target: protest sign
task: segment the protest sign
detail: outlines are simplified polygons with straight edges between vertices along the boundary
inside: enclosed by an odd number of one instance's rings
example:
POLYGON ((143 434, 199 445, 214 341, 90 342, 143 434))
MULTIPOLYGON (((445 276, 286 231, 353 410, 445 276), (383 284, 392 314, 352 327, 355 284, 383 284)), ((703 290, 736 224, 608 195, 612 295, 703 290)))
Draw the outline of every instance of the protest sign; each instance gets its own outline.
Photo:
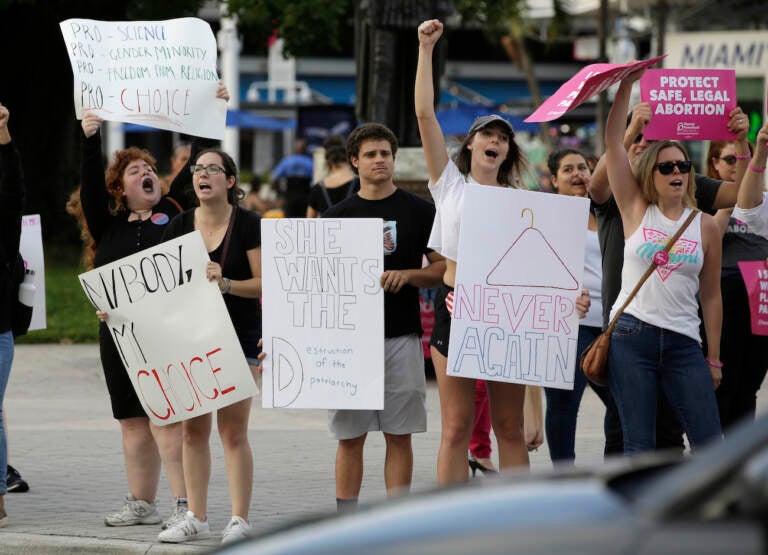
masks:
POLYGON ((757 261, 739 261, 738 263, 746 288, 749 302, 751 322, 751 330, 754 335, 768 335, 768 271, 765 260, 757 261))
POLYGON ((554 94, 544 101, 534 113, 523 121, 528 122, 545 122, 555 120, 570 110, 581 104, 594 95, 599 93, 620 81, 627 75, 636 69, 642 67, 649 67, 661 60, 663 56, 646 60, 620 64, 602 63, 589 65, 583 68, 557 90, 554 94))
POLYGON ((645 72, 640 81, 641 100, 650 104, 652 117, 643 130, 643 134, 647 140, 735 140, 736 135, 728 130, 729 114, 736 106, 736 85, 735 72, 731 70, 694 70, 672 69, 652 69, 645 72))
POLYGON ((74 99, 77 118, 82 120, 83 110, 90 110, 107 120, 138 124, 197 136, 221 139, 225 131, 226 101, 215 97, 219 79, 216 67, 217 50, 216 42, 209 24, 197 18, 182 18, 163 21, 110 22, 85 19, 69 19, 59 23, 74 73, 74 99))
POLYGON ((579 321, 574 304, 581 291, 589 203, 587 199, 504 188, 467 185, 463 210, 447 369, 449 375, 568 389, 573 389, 579 321))
POLYGON ((263 407, 347 409, 384 409, 384 308, 380 277, 384 270, 383 253, 383 222, 379 219, 263 219, 261 223, 264 337, 265 360, 262 387, 263 407))
POLYGON ((47 328, 45 284, 45 272, 40 214, 22 216, 20 245, 19 250, 25 262, 26 269, 33 271, 33 283, 35 287, 35 292, 32 316, 29 331, 47 328))
POLYGON ((108 313, 107 326, 138 396, 147 414, 155 424, 164 425, 202 415, 252 396, 257 389, 217 284, 206 279, 205 270, 209 257, 199 232, 195 231, 82 274, 78 277, 86 294, 95 307, 108 313))

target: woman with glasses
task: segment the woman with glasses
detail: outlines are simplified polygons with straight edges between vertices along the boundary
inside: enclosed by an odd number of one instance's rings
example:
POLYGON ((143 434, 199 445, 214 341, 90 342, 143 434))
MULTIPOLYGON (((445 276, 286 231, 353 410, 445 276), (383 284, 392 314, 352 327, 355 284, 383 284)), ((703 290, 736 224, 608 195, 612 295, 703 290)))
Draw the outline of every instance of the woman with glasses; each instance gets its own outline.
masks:
MULTIPOLYGON (((99 267, 158 244, 167 225, 189 203, 185 188, 188 178, 178 175, 166 196, 162 194, 155 160, 148 151, 134 147, 117 151, 105 174, 102 158, 101 128, 102 118, 86 111, 82 119, 81 187, 80 196, 84 221, 93 240, 93 267, 99 267)), ((129 493, 121 510, 105 517, 106 526, 125 526, 145 524, 158 524, 162 520, 155 501, 162 461, 175 502, 171 515, 163 524, 163 528, 182 518, 186 511, 186 492, 182 466, 181 426, 177 424, 159 427, 150 422, 137 396, 110 334, 106 313, 97 312, 100 321, 99 336, 100 357, 111 401, 113 416, 120 423, 129 493)), ((227 101, 230 95, 224 85, 219 85, 216 97, 227 101)), ((195 148, 199 150, 202 139, 197 139, 195 148)))
MULTIPOLYGON (((720 210, 716 217, 724 233, 721 278, 721 288, 723 300, 723 327, 721 341, 721 359, 724 365, 722 382, 716 393, 721 423, 725 434, 729 427, 746 417, 754 419, 756 408, 756 396, 768 368, 768 337, 752 334, 749 302, 745 284, 738 265, 740 261, 766 260, 768 256, 768 236, 764 233, 765 223, 762 219, 762 190, 756 194, 748 184, 757 174, 749 169, 748 165, 754 149, 746 139, 747 126, 738 132, 735 142, 711 141, 707 159, 707 174, 711 177, 731 181, 742 181, 737 206, 734 210, 720 210)), ((765 151, 765 145, 758 145, 758 150, 765 151)))
MULTIPOLYGON (((261 323, 261 293, 260 218, 256 213, 239 207, 238 202, 244 195, 238 185, 238 171, 235 163, 229 155, 219 149, 207 149, 195 156, 189 173, 199 205, 175 217, 164 234, 166 240, 197 230, 201 234, 210 258, 205 269, 208 280, 217 282, 244 353, 255 376, 257 372, 261 323)), ((253 482, 253 458, 247 435, 251 398, 217 410, 217 425, 224 453, 232 507, 231 518, 223 533, 222 544, 245 537, 249 528, 248 518, 253 482)), ((211 456, 209 442, 212 425, 211 413, 183 421, 183 464, 189 500, 189 510, 184 519, 160 533, 159 539, 164 542, 178 543, 210 537, 207 509, 207 497, 211 471, 211 456)))
POLYGON ((613 317, 653 261, 656 267, 622 314, 613 332, 609 356, 609 386, 618 408, 622 425, 625 455, 655 449, 657 391, 659 384, 684 427, 692 449, 721 436, 714 390, 720 383, 722 363, 719 358, 722 311, 719 274, 721 254, 721 241, 718 227, 710 215, 698 213, 668 254, 662 252, 668 240, 695 209, 693 167, 683 146, 673 141, 657 141, 647 147, 632 167, 623 142, 628 105, 632 84, 642 76, 643 69, 631 73, 621 81, 606 126, 606 157, 609 183, 623 220, 625 243, 621 290, 612 310, 613 317), (700 299, 708 348, 706 358, 701 348, 697 295, 700 299))

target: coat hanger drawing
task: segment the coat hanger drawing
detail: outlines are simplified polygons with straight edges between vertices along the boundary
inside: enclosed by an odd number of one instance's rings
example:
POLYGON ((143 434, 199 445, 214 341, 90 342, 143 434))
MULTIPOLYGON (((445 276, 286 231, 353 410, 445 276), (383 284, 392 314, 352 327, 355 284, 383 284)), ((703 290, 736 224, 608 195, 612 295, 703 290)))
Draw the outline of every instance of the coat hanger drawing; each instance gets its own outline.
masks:
POLYGON ((527 211, 530 215, 530 225, 521 232, 497 263, 486 276, 486 284, 496 286, 543 288, 566 290, 578 290, 578 282, 561 257, 542 232, 534 226, 534 212, 531 208, 527 207, 522 209, 520 218, 524 218, 527 211), (536 266, 532 266, 529 261, 531 249, 544 254, 536 266))

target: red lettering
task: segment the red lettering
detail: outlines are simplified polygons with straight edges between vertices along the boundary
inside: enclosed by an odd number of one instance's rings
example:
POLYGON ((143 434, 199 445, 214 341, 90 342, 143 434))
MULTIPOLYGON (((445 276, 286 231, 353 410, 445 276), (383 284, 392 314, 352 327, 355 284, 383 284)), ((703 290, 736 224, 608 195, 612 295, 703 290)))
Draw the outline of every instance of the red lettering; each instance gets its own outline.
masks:
MULTIPOLYGON (((176 369, 178 373, 178 370, 174 364, 169 364, 166 368, 166 375, 167 375, 174 393, 175 398, 181 402, 179 394, 174 386, 173 381, 171 377, 171 369, 176 369)), ((192 394, 196 396, 196 394, 193 387, 189 384, 188 379, 185 368, 182 374, 182 378, 184 385, 192 389, 192 394)), ((190 407, 187 407, 182 404, 183 408, 188 412, 194 411, 195 407, 195 398, 190 397, 192 403, 190 407)), ((198 397, 197 400, 199 404, 199 397, 198 397)), ((183 362, 182 365, 183 368, 183 362)))
POLYGON ((153 373, 162 393, 168 405, 168 409, 165 416, 159 415, 149 403, 143 391, 141 380, 142 375, 150 376, 149 371, 141 369, 137 374, 137 382, 141 396, 145 402, 146 407, 160 420, 167 420, 172 414, 175 415, 175 411, 173 410, 172 405, 168 399, 163 386, 156 371, 153 369, 153 373))
POLYGON ((213 395, 212 397, 205 394, 200 387, 196 379, 194 379, 192 364, 195 362, 203 363, 203 359, 199 357, 195 357, 190 360, 188 373, 190 377, 191 382, 196 386, 199 392, 205 397, 210 400, 214 400, 218 397, 219 393, 218 389, 213 388, 213 395))
POLYGON ((219 367, 214 368, 211 362, 210 357, 215 354, 222 350, 221 348, 218 348, 206 353, 206 358, 207 358, 213 374, 215 380, 221 391, 221 394, 224 395, 235 390, 237 386, 230 386, 225 389, 221 385, 216 374, 222 369, 219 367))

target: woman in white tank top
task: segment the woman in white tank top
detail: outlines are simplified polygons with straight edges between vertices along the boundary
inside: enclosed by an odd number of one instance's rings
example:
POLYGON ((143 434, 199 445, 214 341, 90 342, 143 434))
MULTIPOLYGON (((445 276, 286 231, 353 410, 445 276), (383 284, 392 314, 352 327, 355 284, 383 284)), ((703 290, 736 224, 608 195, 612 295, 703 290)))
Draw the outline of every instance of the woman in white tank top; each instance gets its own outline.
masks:
POLYGON ((611 313, 616 313, 653 259, 658 265, 620 318, 613 332, 609 358, 609 385, 621 417, 625 454, 652 450, 655 446, 656 397, 659 384, 684 427, 692 449, 719 437, 721 432, 714 391, 721 378, 719 351, 722 316, 720 289, 721 237, 713 218, 706 214, 697 215, 666 257, 661 251, 695 206, 693 168, 683 147, 674 141, 657 141, 644 151, 632 169, 622 141, 631 87, 644 71, 631 72, 620 84, 606 125, 606 155, 609 183, 622 217, 626 242, 621 291, 611 313), (707 357, 701 350, 697 296, 700 300, 708 346, 707 357))

